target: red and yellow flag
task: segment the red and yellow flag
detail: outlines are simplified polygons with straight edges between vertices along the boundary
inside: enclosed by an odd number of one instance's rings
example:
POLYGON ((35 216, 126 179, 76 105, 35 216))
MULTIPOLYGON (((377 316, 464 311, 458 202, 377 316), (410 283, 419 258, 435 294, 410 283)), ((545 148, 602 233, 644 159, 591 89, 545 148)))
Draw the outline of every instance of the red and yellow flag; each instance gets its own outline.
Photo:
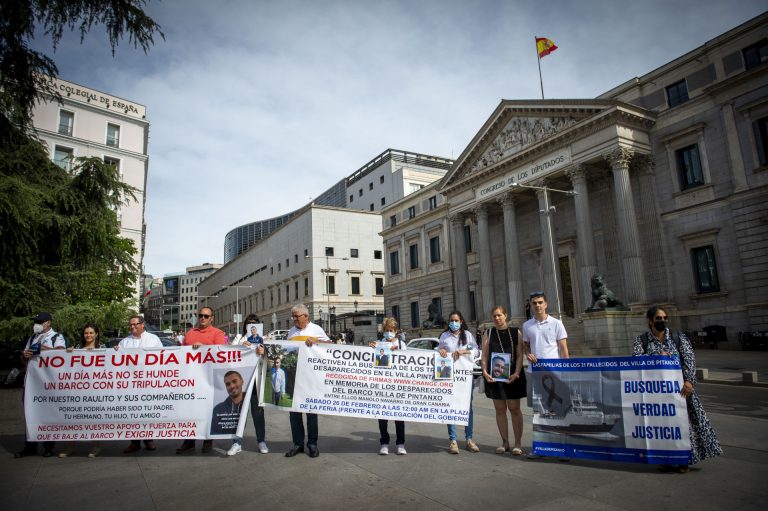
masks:
POLYGON ((551 39, 545 38, 535 37, 536 45, 539 58, 545 57, 558 48, 551 39))

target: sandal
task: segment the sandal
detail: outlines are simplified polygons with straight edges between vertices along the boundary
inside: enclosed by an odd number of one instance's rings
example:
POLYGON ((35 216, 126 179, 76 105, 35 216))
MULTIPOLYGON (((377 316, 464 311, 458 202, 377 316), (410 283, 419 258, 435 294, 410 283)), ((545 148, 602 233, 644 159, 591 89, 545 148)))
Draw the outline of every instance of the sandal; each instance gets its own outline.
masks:
POLYGON ((501 455, 508 451, 509 449, 503 446, 502 446, 495 448, 495 453, 501 455))
POLYGON ((516 447, 512 449, 511 454, 514 456, 522 456, 523 454, 523 452, 521 448, 516 447))

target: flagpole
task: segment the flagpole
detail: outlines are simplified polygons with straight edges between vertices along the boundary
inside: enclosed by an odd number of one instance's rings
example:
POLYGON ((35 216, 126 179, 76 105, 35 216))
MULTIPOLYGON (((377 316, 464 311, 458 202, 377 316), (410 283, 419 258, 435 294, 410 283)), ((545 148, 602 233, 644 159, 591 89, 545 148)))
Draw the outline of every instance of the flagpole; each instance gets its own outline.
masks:
POLYGON ((534 41, 536 50, 537 57, 538 71, 539 71, 540 83, 542 99, 543 101, 544 99, 543 81, 540 64, 540 57, 538 49, 537 39, 535 35, 534 37, 534 41))

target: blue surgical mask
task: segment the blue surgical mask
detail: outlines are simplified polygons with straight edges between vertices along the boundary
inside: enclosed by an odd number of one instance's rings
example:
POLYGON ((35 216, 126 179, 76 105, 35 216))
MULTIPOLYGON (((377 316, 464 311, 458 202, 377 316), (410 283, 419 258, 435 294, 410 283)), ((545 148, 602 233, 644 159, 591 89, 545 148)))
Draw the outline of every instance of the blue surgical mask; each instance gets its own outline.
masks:
POLYGON ((449 325, 449 329, 453 332, 455 332, 460 329, 461 324, 459 323, 461 322, 454 321, 450 321, 448 327, 449 325))
POLYGON ((395 337, 395 333, 390 331, 385 331, 383 335, 383 336, 386 340, 390 340, 394 338, 395 337))

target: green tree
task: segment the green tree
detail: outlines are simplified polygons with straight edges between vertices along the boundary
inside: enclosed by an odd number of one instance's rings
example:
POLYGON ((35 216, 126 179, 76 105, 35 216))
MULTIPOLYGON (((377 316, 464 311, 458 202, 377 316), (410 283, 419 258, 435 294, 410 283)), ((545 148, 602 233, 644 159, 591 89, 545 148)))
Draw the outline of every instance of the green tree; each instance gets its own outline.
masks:
POLYGON ((126 37, 136 48, 140 48, 146 53, 154 42, 154 35, 164 37, 159 25, 143 12, 147 0, 6 0, 0 3, 0 134, 8 133, 12 126, 26 132, 31 122, 31 113, 35 103, 48 95, 61 99, 58 93, 53 87, 49 79, 58 76, 58 70, 52 58, 30 48, 29 43, 39 30, 51 38, 54 52, 65 30, 79 31, 81 43, 89 31, 96 25, 104 24, 113 54, 120 40, 126 37))

